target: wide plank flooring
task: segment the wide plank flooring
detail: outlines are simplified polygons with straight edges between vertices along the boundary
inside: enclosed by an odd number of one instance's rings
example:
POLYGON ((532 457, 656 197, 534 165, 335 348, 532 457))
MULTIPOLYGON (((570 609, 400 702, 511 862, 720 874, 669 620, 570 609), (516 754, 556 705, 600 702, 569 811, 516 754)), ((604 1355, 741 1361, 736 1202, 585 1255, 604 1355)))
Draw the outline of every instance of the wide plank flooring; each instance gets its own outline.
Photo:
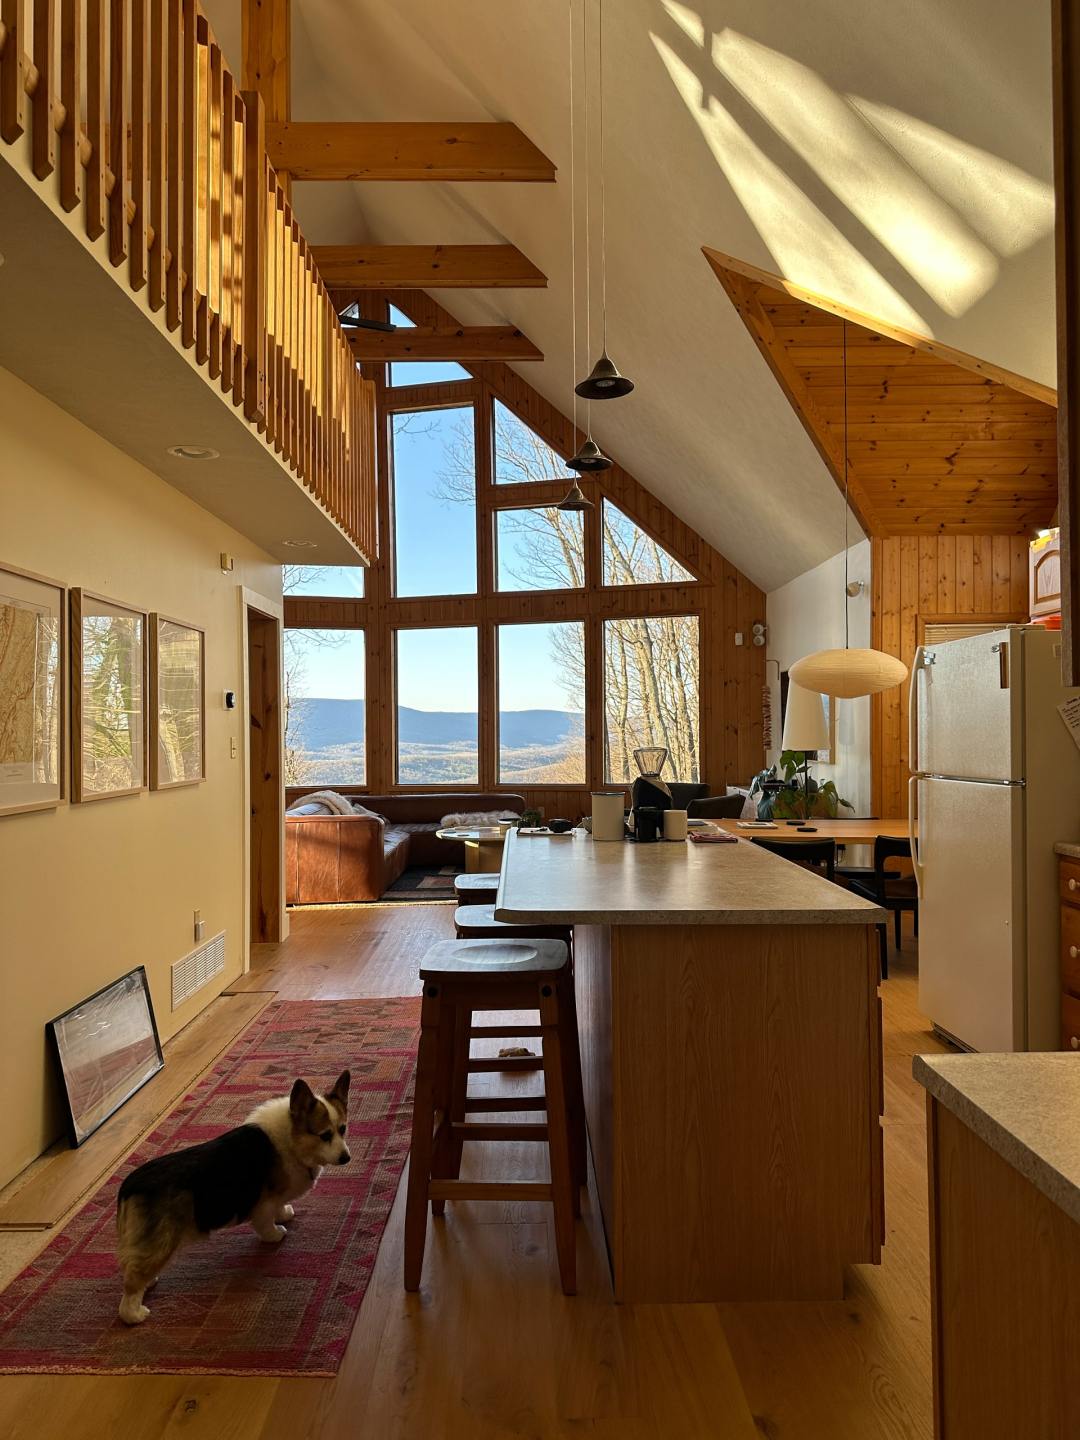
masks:
MULTIPOLYGON (((844 1301, 825 1304, 614 1306, 594 1192, 589 1195, 579 1241, 579 1295, 566 1299, 557 1287, 552 1226, 541 1204, 453 1204, 430 1232, 422 1292, 412 1297, 401 1289, 403 1192, 398 1197, 341 1371, 334 1380, 159 1376, 101 1377, 0 1377, 0 1436, 63 1436, 65 1440, 153 1440, 153 1436, 201 1440, 546 1440, 744 1440, 929 1440, 932 1434, 924 1111, 922 1091, 910 1079, 910 1055, 940 1048, 917 1009, 913 942, 909 932, 884 987, 887 1231, 883 1265, 850 1269, 844 1301)), ((233 989, 272 992, 285 999, 327 999, 417 993, 417 959, 431 942, 452 933, 452 908, 432 905, 319 909, 293 913, 291 937, 280 945, 257 947, 251 971, 233 989)), ((541 1146, 467 1147, 472 1175, 538 1178, 546 1173, 541 1146)), ((488 1084, 530 1089, 531 1077, 491 1077, 488 1084)))

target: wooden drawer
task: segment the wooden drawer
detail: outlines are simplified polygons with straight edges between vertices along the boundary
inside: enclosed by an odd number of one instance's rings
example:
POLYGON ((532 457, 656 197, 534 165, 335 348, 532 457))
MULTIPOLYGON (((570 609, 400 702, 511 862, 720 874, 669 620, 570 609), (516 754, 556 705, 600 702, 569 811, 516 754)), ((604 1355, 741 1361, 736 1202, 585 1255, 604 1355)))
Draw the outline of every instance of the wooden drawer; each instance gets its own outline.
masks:
POLYGON ((1067 905, 1062 905, 1060 912, 1061 936, 1061 975, 1062 989, 1080 998, 1080 909, 1067 905))
POLYGON ((1069 903, 1080 905, 1080 861, 1065 857, 1059 857, 1059 882, 1061 899, 1069 903))
POLYGON ((1068 994, 1062 994, 1062 1042, 1061 1049, 1066 1050, 1074 1050, 1080 1053, 1080 999, 1068 994))

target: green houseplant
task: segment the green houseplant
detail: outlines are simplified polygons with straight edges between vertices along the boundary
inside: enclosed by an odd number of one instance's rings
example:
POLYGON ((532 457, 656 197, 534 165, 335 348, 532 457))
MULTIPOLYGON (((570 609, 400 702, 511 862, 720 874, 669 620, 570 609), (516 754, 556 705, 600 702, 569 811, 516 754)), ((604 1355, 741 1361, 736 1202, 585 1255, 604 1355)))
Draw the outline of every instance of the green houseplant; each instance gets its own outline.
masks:
POLYGON ((806 758, 805 752, 789 750, 782 752, 778 763, 760 772, 751 783, 750 798, 756 801, 758 818, 762 820, 783 819, 800 819, 807 815, 820 818, 835 818, 840 807, 852 810, 851 804, 840 796, 832 779, 821 783, 805 772, 806 758), (806 798, 808 806, 804 803, 804 776, 806 798))

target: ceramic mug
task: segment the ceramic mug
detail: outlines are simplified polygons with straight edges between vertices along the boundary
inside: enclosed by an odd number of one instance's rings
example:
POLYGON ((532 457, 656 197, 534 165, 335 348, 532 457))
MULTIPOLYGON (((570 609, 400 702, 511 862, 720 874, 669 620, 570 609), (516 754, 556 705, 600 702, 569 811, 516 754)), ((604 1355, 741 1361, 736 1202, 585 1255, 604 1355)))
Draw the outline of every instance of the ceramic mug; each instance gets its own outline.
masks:
POLYGON ((663 824, 663 834, 665 841, 685 841, 687 837, 687 814, 685 810, 668 809, 664 811, 663 824))

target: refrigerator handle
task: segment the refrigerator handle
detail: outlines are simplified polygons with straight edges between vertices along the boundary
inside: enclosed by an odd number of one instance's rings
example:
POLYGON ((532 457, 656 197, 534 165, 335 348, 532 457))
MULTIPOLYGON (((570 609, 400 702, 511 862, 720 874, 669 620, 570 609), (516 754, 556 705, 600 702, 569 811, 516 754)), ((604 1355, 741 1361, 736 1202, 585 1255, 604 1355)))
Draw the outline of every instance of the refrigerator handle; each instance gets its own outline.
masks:
POLYGON ((918 813, 918 775, 910 775, 908 782, 908 822, 912 861, 918 896, 922 898, 923 888, 923 867, 917 833, 918 813))
POLYGON ((918 646, 911 668, 909 688, 908 743, 909 770, 916 774, 920 769, 918 762, 918 701, 919 685, 918 678, 921 671, 934 663, 934 652, 926 650, 925 646, 918 646))

